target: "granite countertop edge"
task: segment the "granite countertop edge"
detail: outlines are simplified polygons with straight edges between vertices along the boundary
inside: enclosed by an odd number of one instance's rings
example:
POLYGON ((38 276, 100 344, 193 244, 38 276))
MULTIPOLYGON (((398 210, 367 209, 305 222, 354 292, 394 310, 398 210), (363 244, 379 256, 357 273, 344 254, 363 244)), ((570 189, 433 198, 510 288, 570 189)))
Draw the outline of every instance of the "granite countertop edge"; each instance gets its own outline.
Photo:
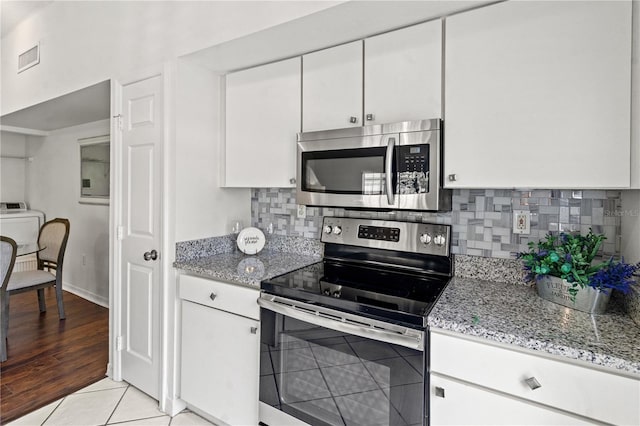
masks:
MULTIPOLYGON (((622 344, 623 348, 617 347, 611 342, 603 343, 601 349, 590 338, 592 337, 588 331, 577 331, 578 336, 558 336, 562 334, 550 331, 552 326, 537 333, 531 324, 521 325, 529 320, 525 312, 522 316, 510 317, 508 313, 501 317, 486 315, 479 321, 475 315, 467 315, 473 311, 473 306, 463 315, 459 314, 467 308, 452 305, 460 300, 455 297, 449 297, 452 293, 448 287, 428 317, 428 325, 432 331, 442 330, 482 339, 523 349, 563 358, 569 361, 573 360, 582 361, 595 366, 603 367, 609 371, 613 370, 624 375, 640 379, 640 361, 625 357, 625 352, 637 352, 639 330, 630 329, 631 341, 625 340, 622 344), (556 334, 553 339, 548 336, 556 334), (517 330, 509 330, 510 326, 517 330)), ((530 302, 546 305, 547 311, 542 313, 546 321, 549 321, 549 312, 556 312, 560 316, 565 308, 538 298, 534 290, 529 287, 483 280, 454 278, 451 283, 473 282, 475 288, 492 287, 503 287, 529 296, 531 300, 524 299, 524 303, 530 302)), ((503 293, 489 293, 482 295, 474 294, 476 305, 481 310, 488 304, 503 305, 513 300, 498 300, 503 293)), ((611 324, 624 317, 617 313, 608 318, 591 317, 594 322, 605 321, 611 324)), ((570 310, 569 314, 582 319, 574 319, 578 323, 584 323, 589 315, 570 310)), ((618 337, 614 340, 619 344, 623 339, 618 337)), ((633 324, 626 324, 625 327, 633 327, 633 324)))
POLYGON ((176 261, 172 264, 176 269, 206 278, 222 281, 226 283, 252 288, 259 290, 261 281, 316 263, 322 260, 321 256, 303 255, 291 252, 270 250, 266 250, 254 255, 248 255, 238 252, 228 252, 196 258, 176 261), (252 273, 237 270, 242 262, 249 262, 248 265, 256 270, 252 273))

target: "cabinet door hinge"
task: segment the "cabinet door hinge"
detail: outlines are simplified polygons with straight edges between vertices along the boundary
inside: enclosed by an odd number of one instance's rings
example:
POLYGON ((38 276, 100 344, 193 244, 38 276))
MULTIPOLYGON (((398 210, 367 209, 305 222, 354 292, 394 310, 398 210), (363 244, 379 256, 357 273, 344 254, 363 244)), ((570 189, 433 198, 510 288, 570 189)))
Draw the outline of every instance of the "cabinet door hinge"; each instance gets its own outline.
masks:
POLYGON ((122 349, 122 336, 117 336, 115 340, 115 350, 117 351, 121 351, 122 349))

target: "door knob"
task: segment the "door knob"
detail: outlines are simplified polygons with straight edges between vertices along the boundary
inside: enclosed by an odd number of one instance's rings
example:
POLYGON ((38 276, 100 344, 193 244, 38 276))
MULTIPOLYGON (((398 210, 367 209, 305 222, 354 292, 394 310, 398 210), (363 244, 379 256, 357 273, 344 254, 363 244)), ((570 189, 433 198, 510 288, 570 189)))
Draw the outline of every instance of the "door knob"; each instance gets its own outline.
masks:
POLYGON ((358 120, 357 117, 353 116, 351 116, 349 120, 350 123, 355 124, 356 124, 358 120))
POLYGON ((154 249, 149 252, 145 252, 143 256, 143 257, 145 261, 154 260, 154 261, 158 258, 158 254, 156 250, 154 249))
POLYGON ((368 121, 372 121, 376 119, 375 118, 374 114, 367 114, 366 116, 366 120, 368 121))

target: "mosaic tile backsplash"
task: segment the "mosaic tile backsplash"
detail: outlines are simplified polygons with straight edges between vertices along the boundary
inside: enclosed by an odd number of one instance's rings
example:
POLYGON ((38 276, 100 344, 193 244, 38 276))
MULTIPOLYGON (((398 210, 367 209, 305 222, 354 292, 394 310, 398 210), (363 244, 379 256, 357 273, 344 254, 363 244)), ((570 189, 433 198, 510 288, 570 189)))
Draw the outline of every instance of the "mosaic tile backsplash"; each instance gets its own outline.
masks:
POLYGON ((297 208, 294 189, 282 188, 264 189, 252 189, 252 225, 266 231, 271 224, 273 233, 279 235, 319 238, 323 216, 354 217, 422 222, 432 222, 452 225, 452 253, 495 258, 515 258, 515 253, 527 250, 528 241, 538 241, 549 231, 581 232, 586 233, 591 227, 595 233, 603 233, 607 238, 603 246, 603 256, 617 254, 620 248, 621 222, 621 191, 589 190, 498 190, 468 189, 454 190, 452 211, 437 213, 397 211, 385 212, 376 212, 307 206, 305 219, 297 219, 297 208), (527 235, 513 234, 512 229, 512 210, 525 210, 530 212, 531 233, 527 235))

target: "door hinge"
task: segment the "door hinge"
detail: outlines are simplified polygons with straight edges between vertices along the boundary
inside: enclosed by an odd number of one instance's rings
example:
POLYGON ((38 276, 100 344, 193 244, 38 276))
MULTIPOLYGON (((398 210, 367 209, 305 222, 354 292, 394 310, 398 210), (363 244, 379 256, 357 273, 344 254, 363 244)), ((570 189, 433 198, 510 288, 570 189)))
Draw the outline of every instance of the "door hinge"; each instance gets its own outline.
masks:
POLYGON ((123 226, 117 226, 116 235, 118 240, 123 240, 124 230, 123 226))
POLYGON ((123 123, 122 116, 123 115, 119 114, 112 117, 117 120, 118 123, 117 124, 119 130, 122 131, 123 129, 123 123))
POLYGON ((115 350, 117 351, 121 351, 122 349, 122 336, 117 336, 115 340, 115 350))

